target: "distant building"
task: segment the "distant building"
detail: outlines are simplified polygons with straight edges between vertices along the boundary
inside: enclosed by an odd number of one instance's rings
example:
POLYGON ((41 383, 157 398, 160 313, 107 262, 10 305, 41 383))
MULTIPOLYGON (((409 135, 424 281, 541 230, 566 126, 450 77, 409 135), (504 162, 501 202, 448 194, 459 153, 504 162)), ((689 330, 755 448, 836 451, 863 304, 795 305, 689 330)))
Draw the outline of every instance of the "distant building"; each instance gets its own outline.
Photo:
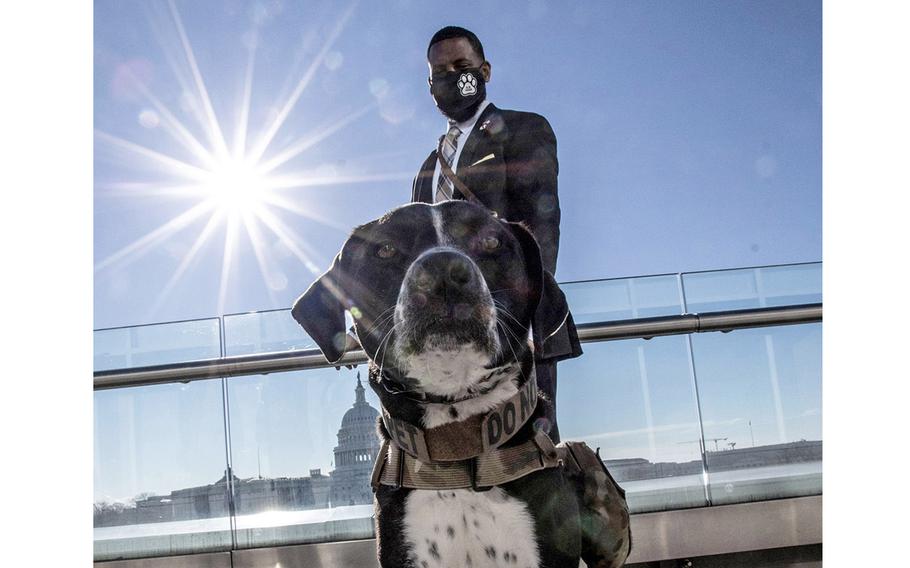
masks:
MULTIPOLYGON (((376 429, 379 412, 365 401, 365 390, 358 374, 354 405, 344 415, 337 435, 338 444, 334 449, 335 470, 325 475, 318 469, 311 469, 307 477, 262 478, 258 477, 243 479, 231 474, 234 495, 234 513, 240 515, 253 514, 273 510, 297 510, 372 503, 370 480, 373 464, 380 447, 376 429)), ((118 504, 103 506, 95 504, 94 527, 199 519, 227 516, 230 512, 229 490, 227 486, 228 471, 213 484, 176 490, 165 496, 151 496, 136 501, 135 507, 118 504)))
MULTIPOLYGON (((709 471, 716 472, 797 463, 822 461, 822 440, 803 441, 719 451, 707 451, 705 457, 709 471)), ((654 463, 642 458, 626 458, 628 459, 604 460, 605 465, 617 481, 635 481, 698 474, 702 473, 703 465, 700 459, 687 462, 658 462, 654 463)))
POLYGON ((355 390, 355 404, 344 415, 338 434, 338 446, 334 447, 335 463, 335 470, 331 472, 332 482, 332 502, 334 506, 372 503, 373 498, 370 479, 374 461, 380 449, 379 441, 376 429, 379 412, 366 402, 363 387, 358 373, 357 386, 355 390))

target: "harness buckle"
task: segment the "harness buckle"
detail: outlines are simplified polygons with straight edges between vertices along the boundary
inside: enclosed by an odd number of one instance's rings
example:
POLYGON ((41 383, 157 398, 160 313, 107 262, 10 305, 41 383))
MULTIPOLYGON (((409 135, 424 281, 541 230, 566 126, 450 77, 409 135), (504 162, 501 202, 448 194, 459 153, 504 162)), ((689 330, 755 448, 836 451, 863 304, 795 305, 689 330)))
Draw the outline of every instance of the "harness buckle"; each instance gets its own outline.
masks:
POLYGON ((557 450, 552 441, 546 433, 541 430, 537 430, 533 439, 534 443, 540 452, 538 456, 540 463, 543 468, 553 467, 559 465, 559 458, 557 450))
POLYGON ((404 467, 406 456, 405 452, 399 450, 397 453, 398 455, 396 482, 395 489, 401 489, 403 485, 404 471, 405 467, 404 467))
POLYGON ((384 440, 377 455, 371 475, 371 488, 374 493, 377 491, 381 483, 381 478, 384 467, 388 458, 389 440, 384 440))
POLYGON ((477 456, 470 458, 469 464, 469 471, 472 491, 476 492, 485 492, 490 490, 493 486, 480 487, 477 482, 478 472, 478 457, 477 456))

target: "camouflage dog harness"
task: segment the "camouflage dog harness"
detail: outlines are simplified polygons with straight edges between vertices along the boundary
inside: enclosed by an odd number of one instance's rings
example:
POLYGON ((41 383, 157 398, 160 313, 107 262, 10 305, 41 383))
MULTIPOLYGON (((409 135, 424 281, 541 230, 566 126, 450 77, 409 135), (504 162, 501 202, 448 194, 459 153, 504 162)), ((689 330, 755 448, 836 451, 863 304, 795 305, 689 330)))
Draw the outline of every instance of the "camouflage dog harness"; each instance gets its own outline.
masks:
POLYGON ((599 455, 583 442, 569 442, 561 443, 557 448, 566 477, 574 484, 579 501, 583 542, 587 549, 586 563, 589 568, 615 568, 623 565, 631 550, 631 540, 630 517, 624 491, 611 476, 599 455))

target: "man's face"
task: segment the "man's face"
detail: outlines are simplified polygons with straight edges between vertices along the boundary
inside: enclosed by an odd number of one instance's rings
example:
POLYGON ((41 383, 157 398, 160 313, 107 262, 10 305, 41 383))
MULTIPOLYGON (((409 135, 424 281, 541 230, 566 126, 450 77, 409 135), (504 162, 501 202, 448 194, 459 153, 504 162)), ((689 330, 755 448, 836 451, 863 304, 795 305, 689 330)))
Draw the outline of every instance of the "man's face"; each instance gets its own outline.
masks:
POLYGON ((491 66, 489 62, 485 61, 476 53, 468 40, 462 37, 456 37, 443 40, 436 43, 429 48, 428 63, 430 75, 428 82, 432 85, 432 75, 455 71, 459 71, 470 68, 480 68, 484 81, 488 83, 491 77, 491 66))

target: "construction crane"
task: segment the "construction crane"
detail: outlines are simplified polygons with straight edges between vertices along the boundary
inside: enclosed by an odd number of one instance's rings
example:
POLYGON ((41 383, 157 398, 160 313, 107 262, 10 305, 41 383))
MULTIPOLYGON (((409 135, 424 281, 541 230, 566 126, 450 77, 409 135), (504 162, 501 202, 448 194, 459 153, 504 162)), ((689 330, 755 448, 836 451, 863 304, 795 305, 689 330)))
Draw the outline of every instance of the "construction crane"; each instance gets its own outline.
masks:
MULTIPOLYGON (((709 441, 713 441, 715 445, 715 451, 719 451, 718 445, 718 441, 725 441, 729 438, 724 437, 722 438, 706 438, 705 440, 709 441)), ((698 439, 696 440, 678 442, 678 444, 695 443, 699 443, 700 450, 704 451, 704 446, 702 445, 703 439, 698 439)))
POLYGON ((714 442, 715 446, 715 451, 719 451, 718 446, 718 441, 724 441, 728 440, 727 436, 722 438, 708 438, 705 440, 709 440, 714 442))

